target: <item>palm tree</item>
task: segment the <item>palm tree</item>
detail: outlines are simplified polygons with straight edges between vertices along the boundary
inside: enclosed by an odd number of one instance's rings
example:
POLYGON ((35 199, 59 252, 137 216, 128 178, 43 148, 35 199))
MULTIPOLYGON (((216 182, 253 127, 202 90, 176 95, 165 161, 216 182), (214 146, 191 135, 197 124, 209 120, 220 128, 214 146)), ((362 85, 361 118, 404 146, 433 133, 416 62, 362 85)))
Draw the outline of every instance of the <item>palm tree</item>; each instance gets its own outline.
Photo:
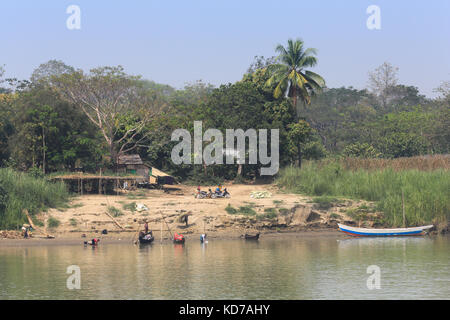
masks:
MULTIPOLYGON (((300 125, 299 118, 299 110, 297 107, 297 100, 299 97, 305 106, 311 103, 311 97, 322 90, 325 85, 325 80, 319 75, 304 68, 316 66, 317 60, 315 56, 317 51, 313 48, 304 49, 304 44, 302 40, 298 39, 294 41, 289 38, 287 48, 280 44, 276 47, 276 51, 280 54, 277 58, 278 62, 267 67, 270 77, 267 81, 267 85, 271 86, 276 84, 273 94, 275 98, 279 98, 283 93, 292 99, 293 106, 296 110, 296 124, 300 125)), ((298 155, 297 164, 301 168, 302 160, 302 153, 300 139, 297 148, 298 155)))
MULTIPOLYGON (((314 67, 317 63, 316 54, 317 50, 313 48, 304 49, 304 44, 302 40, 298 39, 294 41, 289 38, 287 48, 280 44, 275 48, 279 55, 277 59, 279 62, 266 67, 271 75, 266 84, 270 86, 276 84, 274 91, 274 97, 278 98, 284 93, 292 99, 293 106, 297 109, 297 100, 299 97, 304 104, 310 104, 312 96, 321 91, 325 84, 324 80, 320 75, 304 69, 307 67, 314 67)), ((297 113, 297 119, 299 118, 297 113)))

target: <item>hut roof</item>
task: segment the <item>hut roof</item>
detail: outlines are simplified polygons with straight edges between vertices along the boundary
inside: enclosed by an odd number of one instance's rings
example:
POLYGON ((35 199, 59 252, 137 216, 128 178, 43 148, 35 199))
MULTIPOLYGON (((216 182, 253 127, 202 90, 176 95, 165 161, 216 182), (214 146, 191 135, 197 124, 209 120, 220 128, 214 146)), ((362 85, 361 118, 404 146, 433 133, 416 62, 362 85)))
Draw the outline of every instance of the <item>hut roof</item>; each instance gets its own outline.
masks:
POLYGON ((134 154, 130 155, 123 155, 119 156, 118 160, 118 164, 121 165, 142 165, 144 164, 142 160, 138 154, 134 154))
POLYGON ((170 176, 170 175, 156 168, 152 167, 151 168, 151 175, 156 177, 157 176, 162 177, 166 176, 170 176))

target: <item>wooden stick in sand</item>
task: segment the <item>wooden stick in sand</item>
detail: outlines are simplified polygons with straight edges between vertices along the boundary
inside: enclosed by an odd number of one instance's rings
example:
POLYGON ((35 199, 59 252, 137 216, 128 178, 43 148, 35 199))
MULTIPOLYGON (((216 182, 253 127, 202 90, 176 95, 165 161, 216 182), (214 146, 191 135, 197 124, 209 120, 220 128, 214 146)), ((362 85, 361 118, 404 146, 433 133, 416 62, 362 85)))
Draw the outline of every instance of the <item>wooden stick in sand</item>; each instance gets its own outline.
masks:
POLYGON ((43 231, 38 228, 36 228, 31 218, 27 209, 24 209, 23 211, 26 216, 29 223, 33 229, 40 232, 45 235, 46 238, 50 238, 51 239, 56 238, 52 235, 48 234, 44 231, 43 231))
POLYGON ((105 212, 105 213, 109 218, 110 216, 110 218, 117 226, 123 230, 125 228, 121 226, 108 212, 105 212))

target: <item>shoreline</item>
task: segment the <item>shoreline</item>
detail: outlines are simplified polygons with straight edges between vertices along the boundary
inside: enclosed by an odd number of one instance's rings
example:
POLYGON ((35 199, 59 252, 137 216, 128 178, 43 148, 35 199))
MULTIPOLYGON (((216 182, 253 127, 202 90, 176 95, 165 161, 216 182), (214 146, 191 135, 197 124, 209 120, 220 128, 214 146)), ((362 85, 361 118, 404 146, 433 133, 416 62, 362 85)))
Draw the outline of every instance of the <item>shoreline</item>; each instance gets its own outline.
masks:
MULTIPOLYGON (((334 238, 339 239, 350 238, 338 230, 323 228, 324 229, 292 231, 285 231, 261 232, 260 240, 269 239, 284 239, 301 238, 305 239, 324 238, 334 238)), ((21 247, 71 245, 83 245, 83 242, 91 239, 90 237, 82 238, 80 234, 80 237, 59 237, 52 239, 39 238, 17 239, 0 239, 0 248, 5 247, 21 247)), ((133 240, 132 232, 124 232, 125 234, 121 237, 119 233, 112 236, 108 235, 95 236, 101 239, 100 245, 105 244, 128 244, 133 245, 137 237, 133 240)), ((208 233, 208 241, 243 240, 240 233, 233 233, 229 234, 220 232, 216 232, 208 233)), ((185 235, 186 243, 191 242, 199 242, 200 233, 193 233, 185 235)), ((153 244, 161 243, 158 233, 154 231, 155 239, 153 244)), ((171 239, 165 236, 162 243, 172 243, 171 239)))
MULTIPOLYGON (((270 240, 278 240, 297 239, 312 240, 320 238, 333 238, 337 240, 354 239, 364 239, 368 237, 359 238, 350 236, 336 229, 324 228, 316 228, 318 229, 298 230, 273 231, 262 231, 259 241, 270 240)), ((51 239, 39 238, 17 239, 0 239, 0 248, 21 247, 54 246, 74 246, 76 245, 83 246, 85 241, 92 239, 88 237, 84 238, 78 237, 62 237, 51 239)), ((122 236, 116 234, 113 236, 104 235, 96 237, 101 238, 100 246, 105 245, 110 245, 125 244, 133 246, 139 244, 130 234, 122 236)), ((208 234, 207 241, 234 241, 243 240, 242 235, 235 233, 231 234, 227 233, 218 232, 208 234)), ((186 243, 200 243, 200 233, 194 233, 186 235, 186 243)), ((150 245, 163 244, 173 244, 172 240, 165 236, 162 241, 155 233, 155 241, 150 245)), ((415 238, 429 238, 444 237, 450 239, 450 235, 446 234, 439 234, 431 233, 427 235, 414 237, 415 238)), ((378 238, 385 238, 383 237, 373 237, 373 239, 378 238)))

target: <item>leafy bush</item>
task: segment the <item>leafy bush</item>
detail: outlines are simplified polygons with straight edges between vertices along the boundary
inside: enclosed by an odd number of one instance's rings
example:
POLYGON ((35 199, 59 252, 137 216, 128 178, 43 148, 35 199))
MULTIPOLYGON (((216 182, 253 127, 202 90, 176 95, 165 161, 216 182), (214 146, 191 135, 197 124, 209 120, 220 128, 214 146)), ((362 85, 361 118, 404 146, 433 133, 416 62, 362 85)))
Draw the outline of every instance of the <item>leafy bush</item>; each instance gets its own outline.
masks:
POLYGON ((230 214, 234 214, 238 213, 238 210, 230 205, 229 203, 226 208, 225 207, 226 212, 230 214))
POLYGON ((47 221, 47 227, 51 229, 56 228, 60 225, 60 221, 57 219, 53 217, 49 217, 47 221))
POLYGON ((252 206, 248 205, 249 206, 243 206, 239 207, 239 213, 245 215, 252 215, 250 216, 256 215, 256 211, 254 210, 253 210, 252 206))
POLYGON ((123 212, 119 209, 118 209, 113 206, 109 206, 107 209, 108 213, 112 216, 115 217, 122 216, 123 214, 123 212))
POLYGON ((133 212, 137 211, 136 210, 136 202, 130 202, 132 203, 124 204, 122 206, 123 210, 127 210, 133 212))
POLYGON ((76 219, 72 218, 69 220, 71 226, 75 226, 73 227, 77 226, 78 223, 76 219))

